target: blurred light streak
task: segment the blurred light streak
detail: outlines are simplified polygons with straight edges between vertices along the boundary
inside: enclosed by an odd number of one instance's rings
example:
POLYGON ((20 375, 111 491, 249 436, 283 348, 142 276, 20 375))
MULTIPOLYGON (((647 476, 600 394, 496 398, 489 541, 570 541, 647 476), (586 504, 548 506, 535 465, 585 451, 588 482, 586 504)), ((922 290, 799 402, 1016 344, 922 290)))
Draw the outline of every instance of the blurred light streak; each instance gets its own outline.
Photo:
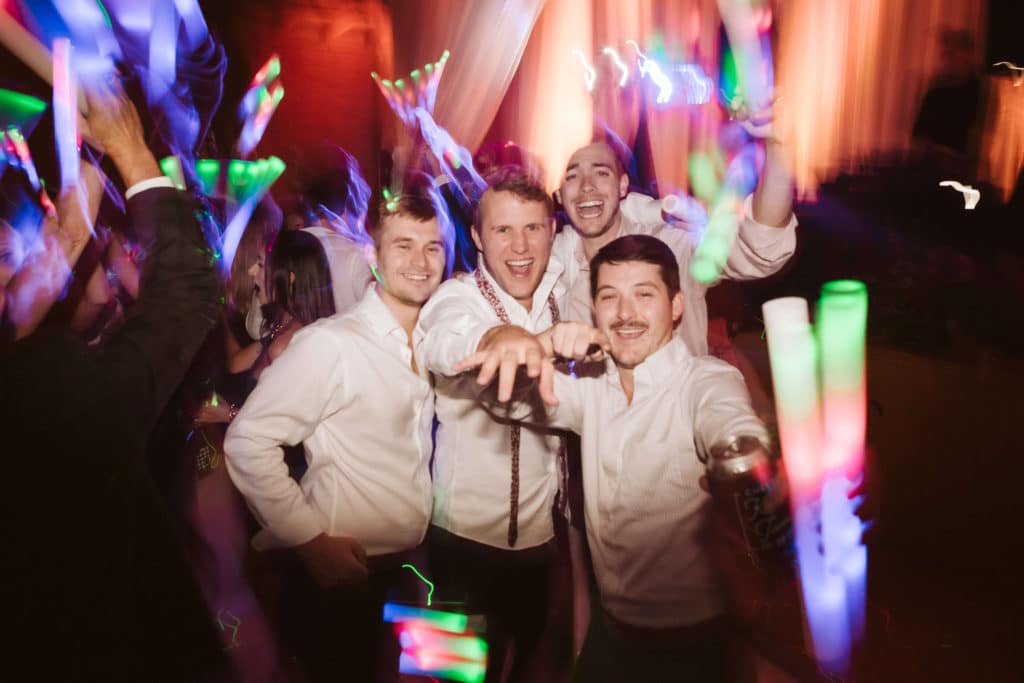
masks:
POLYGON ((611 58, 617 69, 619 69, 621 75, 618 84, 620 88, 625 86, 628 81, 629 75, 629 68, 622 60, 617 51, 611 47, 604 47, 601 53, 607 55, 611 58))
POLYGON ((1014 87, 1019 87, 1024 81, 1024 67, 1021 67, 1011 62, 1005 61, 1000 61, 993 64, 993 66, 1001 66, 1005 65, 1010 70, 1019 72, 1013 83, 1014 87))
POLYGON ((587 60, 586 56, 579 49, 574 49, 570 52, 581 61, 584 69, 584 80, 587 91, 589 92, 593 91, 596 79, 596 71, 592 65, 587 60))
POLYGON ((910 149, 912 127, 928 83, 945 68, 938 39, 941 30, 965 30, 983 44, 987 2, 967 3, 960 0, 920 0, 914 3, 865 0, 847 3, 823 3, 818 0, 791 0, 775 7, 778 38, 777 82, 784 98, 777 119, 779 136, 789 147, 799 195, 813 198, 819 185, 843 171, 851 171, 870 158, 905 154, 910 149))
POLYGON ((656 102, 662 104, 669 102, 673 92, 673 88, 671 80, 664 72, 659 63, 654 60, 647 57, 639 48, 638 44, 633 40, 627 40, 626 43, 632 46, 637 53, 638 61, 638 69, 642 76, 649 76, 652 82, 657 86, 659 90, 656 102))
POLYGON ((963 194, 966 210, 974 210, 980 199, 980 191, 969 185, 963 185, 957 181, 948 180, 939 182, 939 187, 951 187, 959 192, 963 194))
POLYGON ((1008 201, 1013 195, 1024 166, 1024 88, 1014 87, 1010 78, 990 76, 986 78, 984 90, 986 99, 984 117, 989 123, 982 133, 978 174, 979 180, 994 185, 998 196, 1002 201, 1008 201))

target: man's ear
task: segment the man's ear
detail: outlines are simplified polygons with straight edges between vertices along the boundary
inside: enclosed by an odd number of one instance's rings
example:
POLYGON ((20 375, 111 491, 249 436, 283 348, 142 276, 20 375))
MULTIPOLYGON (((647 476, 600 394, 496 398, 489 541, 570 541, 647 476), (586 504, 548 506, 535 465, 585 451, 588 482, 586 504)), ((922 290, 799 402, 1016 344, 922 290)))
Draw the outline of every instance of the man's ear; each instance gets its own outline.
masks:
POLYGON ((482 239, 481 241, 480 233, 476 225, 471 226, 470 234, 474 244, 479 252, 483 253, 482 239))
POLYGON ((557 204, 564 207, 564 205, 562 204, 560 187, 554 191, 554 198, 557 204))
POLYGON ((682 291, 678 291, 672 298, 672 317, 674 325, 678 324, 684 312, 685 305, 682 291))
POLYGON ((628 192, 629 184, 629 178, 628 174, 624 173, 620 176, 619 189, 620 199, 625 198, 628 192))

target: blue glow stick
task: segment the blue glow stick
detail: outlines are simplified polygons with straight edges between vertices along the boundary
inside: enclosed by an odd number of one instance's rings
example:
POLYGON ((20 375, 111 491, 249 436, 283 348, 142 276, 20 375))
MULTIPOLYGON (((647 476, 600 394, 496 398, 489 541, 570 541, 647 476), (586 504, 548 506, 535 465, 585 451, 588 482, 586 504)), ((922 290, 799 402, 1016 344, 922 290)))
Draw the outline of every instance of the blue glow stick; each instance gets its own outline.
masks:
POLYGON ((72 188, 78 185, 80 170, 79 152, 80 144, 77 123, 77 86, 71 63, 73 48, 68 38, 58 38, 53 43, 53 98, 55 141, 60 168, 62 189, 72 188))
POLYGON ((403 651, 400 656, 399 663, 399 669, 400 673, 424 676, 434 676, 464 683, 479 683, 483 681, 486 673, 486 665, 474 662, 451 660, 440 654, 423 651, 418 651, 414 653, 403 651))
POLYGON ((178 18, 174 3, 164 0, 156 3, 153 9, 152 28, 149 43, 147 96, 150 103, 158 102, 168 93, 176 78, 178 18))

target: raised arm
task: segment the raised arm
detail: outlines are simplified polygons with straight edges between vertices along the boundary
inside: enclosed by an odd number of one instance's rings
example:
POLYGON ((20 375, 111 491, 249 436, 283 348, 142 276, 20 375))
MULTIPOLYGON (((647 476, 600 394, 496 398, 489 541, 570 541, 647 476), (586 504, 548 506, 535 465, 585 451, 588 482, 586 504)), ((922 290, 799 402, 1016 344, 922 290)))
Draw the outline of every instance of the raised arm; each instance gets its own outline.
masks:
POLYGON ((149 256, 143 270, 138 301, 124 324, 96 353, 96 366, 106 378, 111 396, 125 412, 118 418, 149 426, 162 410, 218 316, 220 289, 214 270, 214 254, 205 241, 188 196, 174 189, 161 172, 144 139, 142 126, 133 104, 120 90, 89 93, 89 124, 93 134, 111 157, 127 186, 129 222, 149 256))

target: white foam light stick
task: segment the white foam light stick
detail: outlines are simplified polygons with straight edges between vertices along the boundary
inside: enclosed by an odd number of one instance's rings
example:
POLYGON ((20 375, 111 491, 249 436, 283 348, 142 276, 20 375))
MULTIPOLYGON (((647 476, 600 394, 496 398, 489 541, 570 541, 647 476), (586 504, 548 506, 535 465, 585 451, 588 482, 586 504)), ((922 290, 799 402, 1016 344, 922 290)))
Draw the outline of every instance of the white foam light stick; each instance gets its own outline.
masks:
POLYGON ((80 141, 74 102, 77 98, 77 81, 71 65, 73 48, 68 38, 57 38, 53 44, 53 98, 55 143, 60 169, 62 190, 78 186, 80 171, 79 159, 80 141))

